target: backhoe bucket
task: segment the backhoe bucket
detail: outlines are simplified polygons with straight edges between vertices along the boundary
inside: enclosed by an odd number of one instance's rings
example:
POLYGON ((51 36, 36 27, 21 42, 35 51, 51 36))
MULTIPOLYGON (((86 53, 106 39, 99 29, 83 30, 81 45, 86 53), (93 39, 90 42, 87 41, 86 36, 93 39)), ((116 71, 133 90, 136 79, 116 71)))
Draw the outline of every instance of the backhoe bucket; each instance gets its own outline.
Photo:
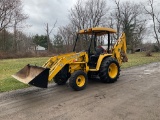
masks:
POLYGON ((48 84, 49 69, 47 68, 40 67, 36 66, 34 66, 27 64, 29 65, 27 65, 22 69, 15 74, 11 76, 13 77, 21 82, 26 83, 24 84, 29 84, 34 86, 43 88, 47 88, 48 84))

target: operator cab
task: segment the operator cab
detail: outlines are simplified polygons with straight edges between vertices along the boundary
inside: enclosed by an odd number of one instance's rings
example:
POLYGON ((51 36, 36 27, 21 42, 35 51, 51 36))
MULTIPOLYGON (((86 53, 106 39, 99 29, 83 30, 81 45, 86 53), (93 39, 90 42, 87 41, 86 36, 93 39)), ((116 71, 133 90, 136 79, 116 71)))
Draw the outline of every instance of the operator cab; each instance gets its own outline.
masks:
POLYGON ((109 55, 111 48, 112 41, 111 38, 111 33, 116 33, 116 30, 112 29, 113 28, 96 27, 95 28, 91 28, 83 30, 81 30, 78 32, 76 40, 73 51, 79 52, 83 50, 85 50, 88 54, 89 61, 88 63, 90 67, 95 68, 97 64, 98 59, 101 54, 108 53, 109 55), (108 43, 105 46, 104 44, 103 46, 104 42, 108 43))

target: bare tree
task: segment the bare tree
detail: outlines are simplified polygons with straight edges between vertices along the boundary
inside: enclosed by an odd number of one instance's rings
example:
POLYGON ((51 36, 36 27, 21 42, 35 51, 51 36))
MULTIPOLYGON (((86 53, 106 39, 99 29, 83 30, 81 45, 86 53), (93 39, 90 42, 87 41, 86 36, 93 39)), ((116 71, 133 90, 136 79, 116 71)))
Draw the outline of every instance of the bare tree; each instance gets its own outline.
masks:
POLYGON ((4 29, 5 28, 10 27, 13 21, 15 16, 14 15, 15 9, 19 7, 17 3, 21 2, 19 1, 21 0, 0 0, 0 31, 4 29))
POLYGON ((114 1, 116 6, 112 13, 111 12, 110 22, 111 20, 110 24, 111 26, 117 28, 117 37, 115 37, 117 40, 118 36, 119 38, 120 32, 124 31, 126 35, 128 48, 130 49, 133 54, 135 47, 140 46, 138 45, 142 43, 142 38, 143 40, 146 24, 146 20, 141 16, 143 16, 142 7, 141 8, 140 4, 136 4, 132 2, 125 2, 119 3, 121 2, 116 0, 114 1))
POLYGON ((17 33, 20 31, 17 29, 22 28, 23 28, 22 23, 23 22, 28 18, 28 15, 23 13, 23 7, 21 1, 17 1, 17 3, 16 3, 18 7, 15 8, 13 15, 14 16, 13 23, 14 33, 13 46, 13 50, 16 52, 18 48, 18 44, 20 40, 21 39, 17 39, 19 38, 17 33))
POLYGON ((107 13, 108 9, 109 11, 109 6, 107 9, 107 5, 105 0, 88 0, 86 3, 86 7, 85 11, 86 9, 87 19, 89 27, 95 27, 101 25, 105 25, 103 24, 107 25, 105 24, 105 20, 107 13))
POLYGON ((116 28, 117 32, 115 36, 115 34, 113 35, 114 39, 118 40, 117 39, 120 37, 120 33, 122 30, 122 26, 121 28, 122 23, 121 16, 121 11, 120 0, 114 0, 115 6, 111 12, 110 11, 110 16, 106 19, 108 19, 108 25, 112 28, 116 28))
MULTIPOLYGON (((68 46, 68 47, 65 48, 69 48, 68 51, 70 48, 73 44, 73 40, 75 40, 76 35, 77 31, 81 30, 82 29, 94 27, 102 26, 106 25, 106 21, 107 11, 110 9, 107 7, 106 0, 89 0, 85 1, 79 0, 71 10, 69 15, 70 23, 64 27, 61 27, 59 30, 58 34, 62 36, 62 40, 64 40, 64 44, 68 46)), ((85 36, 84 36, 80 39, 86 39, 80 43, 79 47, 83 48, 88 45, 87 42, 87 41, 89 38, 85 36)))
POLYGON ((23 32, 16 30, 16 48, 17 52, 23 52, 23 53, 27 52, 29 48, 33 42, 30 36, 25 35, 23 32))
POLYGON ((47 22, 45 26, 46 27, 45 30, 46 30, 47 40, 48 48, 48 52, 51 52, 52 48, 52 44, 50 40, 50 35, 55 27, 55 26, 57 22, 58 21, 56 21, 51 29, 49 29, 49 26, 47 22))
MULTIPOLYGON (((1 0, 0 3, 0 31, 7 30, 7 28, 12 27, 14 28, 14 34, 12 43, 12 47, 11 47, 14 52, 18 51, 17 50, 18 42, 18 38, 17 34, 18 30, 17 28, 18 28, 23 24, 21 23, 29 17, 25 14, 24 14, 23 10, 23 6, 21 0, 1 0)), ((2 40, 6 40, 8 39, 4 39, 2 40)), ((5 36, 4 38, 6 38, 5 36)))
POLYGON ((107 5, 105 0, 89 0, 85 2, 82 2, 81 0, 79 1, 78 1, 76 5, 71 9, 70 14, 70 19, 72 24, 76 26, 78 30, 86 28, 99 26, 104 24, 105 23, 105 19, 107 12, 109 8, 107 8, 107 5))
POLYGON ((159 16, 160 12, 156 13, 155 8, 155 4, 154 6, 155 1, 153 0, 148 0, 149 9, 147 9, 147 8, 144 4, 143 6, 146 12, 151 18, 153 23, 153 27, 155 38, 159 47, 160 47, 160 42, 158 33, 160 33, 160 21, 159 16), (158 25, 158 29, 157 27, 158 25))
POLYGON ((11 47, 12 45, 13 34, 9 32, 5 29, 3 29, 0 33, 0 51, 9 51, 13 48, 11 47))
POLYGON ((63 27, 59 27, 58 34, 59 35, 61 35, 62 39, 64 42, 63 43, 65 47, 65 51, 67 52, 72 51, 73 47, 74 40, 76 39, 76 34, 75 29, 76 29, 72 24, 68 24, 70 25, 67 25, 63 27))

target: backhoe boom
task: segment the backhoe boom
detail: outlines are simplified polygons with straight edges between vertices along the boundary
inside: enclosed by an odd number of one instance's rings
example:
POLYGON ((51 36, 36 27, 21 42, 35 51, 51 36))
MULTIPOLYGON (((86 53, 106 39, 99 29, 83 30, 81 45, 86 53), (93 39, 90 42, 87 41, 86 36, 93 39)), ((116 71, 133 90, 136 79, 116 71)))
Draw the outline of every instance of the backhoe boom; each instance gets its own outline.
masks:
POLYGON ((122 34, 117 41, 114 46, 112 50, 113 56, 114 57, 116 58, 120 66, 122 63, 123 62, 127 62, 128 61, 127 54, 126 49, 127 51, 126 42, 126 38, 125 33, 122 33, 122 34))

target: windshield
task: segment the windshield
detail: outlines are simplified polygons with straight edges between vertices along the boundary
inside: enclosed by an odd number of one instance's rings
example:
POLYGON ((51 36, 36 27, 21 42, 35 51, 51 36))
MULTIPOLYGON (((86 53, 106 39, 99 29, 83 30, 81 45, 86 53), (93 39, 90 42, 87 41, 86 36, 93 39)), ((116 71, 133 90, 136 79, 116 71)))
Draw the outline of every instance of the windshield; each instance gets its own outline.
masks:
POLYGON ((102 46, 105 50, 107 49, 108 41, 108 34, 107 34, 100 36, 96 36, 95 34, 91 35, 85 34, 78 34, 77 37, 76 41, 77 40, 75 47, 75 52, 86 51, 90 50, 91 53, 95 53, 96 48, 100 46, 102 46))

